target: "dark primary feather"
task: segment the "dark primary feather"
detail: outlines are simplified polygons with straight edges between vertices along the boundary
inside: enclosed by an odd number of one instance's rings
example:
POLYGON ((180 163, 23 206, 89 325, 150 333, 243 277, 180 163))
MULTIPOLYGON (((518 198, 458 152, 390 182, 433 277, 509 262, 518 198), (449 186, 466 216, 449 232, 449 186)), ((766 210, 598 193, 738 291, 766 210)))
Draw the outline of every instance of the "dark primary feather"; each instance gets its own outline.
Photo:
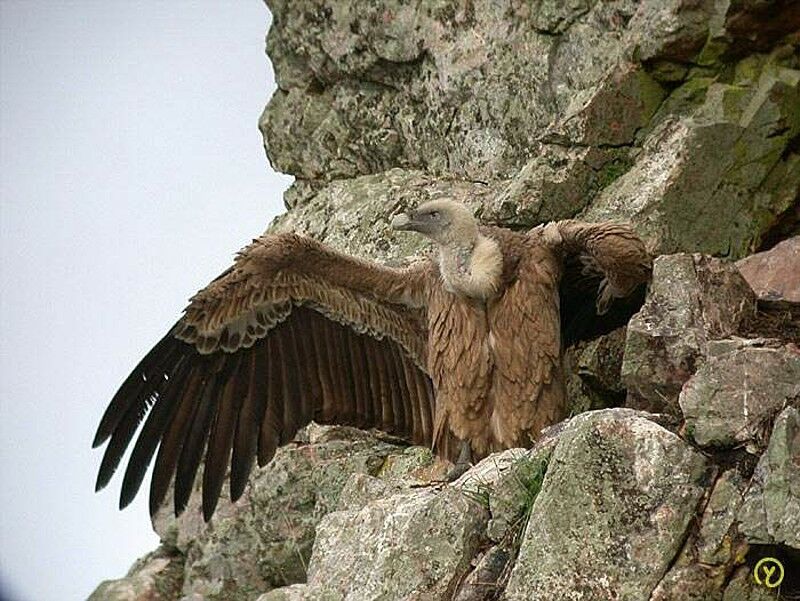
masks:
MULTIPOLYGON (((149 504, 149 508, 151 515, 155 514, 166 496, 174 472, 176 468, 183 442, 197 409, 197 397, 203 392, 207 376, 206 369, 209 362, 208 358, 202 357, 194 362, 188 381, 179 398, 177 410, 162 437, 156 459, 152 477, 149 504)), ((130 494, 135 495, 134 489, 130 494)))
POLYGON ((150 461, 156 456, 150 492, 150 512, 157 512, 174 478, 174 510, 177 515, 186 508, 200 464, 204 463, 202 482, 202 507, 205 520, 212 518, 226 477, 230 472, 230 496, 233 501, 242 496, 255 459, 262 466, 272 458, 277 447, 291 440, 299 429, 314 419, 324 423, 343 423, 382 428, 399 433, 421 435, 409 420, 412 413, 426 410, 412 407, 411 402, 432 406, 432 390, 426 387, 420 396, 419 383, 428 379, 390 338, 379 340, 332 321, 311 308, 295 307, 290 316, 251 347, 231 353, 218 350, 208 355, 201 354, 191 345, 168 334, 137 366, 137 371, 124 382, 98 429, 98 440, 110 439, 98 476, 98 489, 106 485, 143 422, 125 472, 120 499, 121 508, 129 504, 138 492, 150 461), (392 405, 385 422, 381 399, 392 405))
POLYGON ((133 403, 137 402, 141 403, 148 398, 150 392, 153 388, 153 380, 156 376, 157 366, 164 362, 163 353, 174 350, 173 339, 173 330, 169 331, 147 354, 134 369, 115 394, 101 419, 92 444, 93 448, 98 447, 111 436, 133 403))
POLYGON ((231 464, 231 474, 230 497, 232 501, 238 500, 244 492, 248 477, 253 465, 256 453, 259 427, 265 401, 266 364, 263 346, 249 353, 248 379, 247 392, 237 420, 231 464))
POLYGON ((204 517, 207 522, 213 513, 225 479, 232 449, 235 422, 246 392, 245 387, 249 382, 249 372, 239 369, 242 362, 242 353, 234 353, 226 358, 225 370, 222 376, 222 384, 210 433, 208 440, 203 477, 203 498, 202 502, 204 517))
POLYGON ((202 456, 211 422, 219 400, 219 394, 224 382, 218 379, 225 356, 219 355, 210 367, 213 371, 205 383, 203 391, 197 400, 197 411, 193 417, 188 429, 178 461, 175 479, 174 508, 176 515, 184 510, 188 502, 194 481, 202 456))
POLYGON ((165 385, 147 418, 135 445, 124 476, 120 501, 120 508, 127 506, 133 499, 140 486, 148 466, 154 454, 160 440, 177 406, 178 399, 191 369, 185 356, 182 356, 176 366, 174 372, 165 385))

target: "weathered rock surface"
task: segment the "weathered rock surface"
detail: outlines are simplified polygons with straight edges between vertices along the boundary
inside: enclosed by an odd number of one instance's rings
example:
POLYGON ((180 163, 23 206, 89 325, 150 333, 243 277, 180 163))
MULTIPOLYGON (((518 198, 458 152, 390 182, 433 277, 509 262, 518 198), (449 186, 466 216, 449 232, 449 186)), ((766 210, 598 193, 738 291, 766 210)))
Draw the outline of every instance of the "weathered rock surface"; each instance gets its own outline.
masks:
POLYGON ((732 556, 732 547, 734 543, 734 535, 732 529, 742 503, 747 482, 745 478, 738 469, 730 469, 723 473, 716 482, 712 490, 702 516, 696 543, 697 560, 702 564, 709 565, 722 565, 729 561, 732 556))
POLYGON ((564 358, 567 392, 570 404, 570 412, 574 414, 593 409, 599 409, 621 405, 625 398, 626 389, 621 377, 622 360, 626 336, 624 327, 590 340, 578 342, 567 350, 564 358))
MULTIPOLYGON (((764 544, 783 544, 800 550, 800 411, 794 407, 787 407, 776 420, 767 451, 761 456, 739 517, 741 530, 749 542, 764 544)), ((795 398, 794 402, 800 406, 800 398, 795 398)))
POLYGON ((773 601, 776 597, 773 589, 758 585, 753 578, 752 568, 748 566, 742 566, 734 574, 724 592, 723 601, 773 601))
POLYGON ((800 340, 800 310, 762 303, 796 299, 796 241, 775 245, 800 228, 800 3, 781 0, 573 0, 400 2, 396 0, 268 0, 274 18, 267 43, 279 87, 259 121, 269 159, 276 168, 297 178, 284 197, 288 211, 270 227, 305 232, 351 254, 397 263, 426 249, 418 238, 390 230, 391 215, 427 199, 445 196, 465 201, 486 222, 519 228, 566 217, 630 220, 658 257, 646 304, 627 327, 567 350, 572 413, 621 404, 670 416, 614 408, 583 414, 550 428, 534 449, 509 451, 486 459, 453 485, 420 486, 446 472, 426 449, 406 448, 352 429, 312 429, 305 440, 279 451, 274 462, 254 473, 245 496, 237 504, 222 502, 211 524, 203 524, 196 496, 177 521, 165 511, 154 520, 163 546, 134 566, 126 578, 102 584, 91 598, 136 601, 167 599, 238 601, 516 599, 757 600, 775 596, 752 581, 753 548, 798 557, 798 437, 795 343, 800 340), (743 275, 729 262, 774 245, 770 252, 738 264, 743 275))
POLYGON ((657 253, 671 253, 688 249, 716 255, 743 256, 760 243, 762 228, 797 202, 797 190, 800 183, 800 164, 795 156, 784 159, 784 151, 800 133, 800 87, 800 72, 793 61, 791 69, 782 61, 783 50, 762 59, 748 58, 735 66, 733 80, 724 82, 715 77, 692 76, 668 98, 653 119, 633 167, 606 188, 587 211, 585 216, 596 219, 625 217, 635 223, 657 253), (720 154, 715 149, 727 149, 720 154))
POLYGON ((180 596, 184 575, 184 557, 179 553, 162 547, 138 560, 131 568, 126 577, 101 583, 87 601, 172 601, 180 596))
POLYGON ((679 413, 677 399, 683 385, 695 372, 711 341, 728 337, 737 332, 743 320, 755 313, 755 298, 748 284, 732 264, 700 255, 677 254, 658 257, 654 263, 652 283, 642 310, 630 320, 627 330, 625 356, 622 367, 622 378, 627 386, 630 406, 679 413))
POLYGON ((790 402, 800 400, 800 351, 796 347, 782 346, 771 348, 764 345, 763 341, 738 339, 708 342, 705 360, 696 373, 684 386, 679 399, 689 435, 699 445, 723 448, 749 442, 764 445, 776 414, 790 402))
POLYGON ((389 226, 393 215, 427 200, 444 196, 457 199, 477 210, 488 191, 485 185, 466 182, 441 180, 419 171, 393 169, 379 175, 369 175, 331 183, 322 190, 296 206, 293 210, 277 218, 271 229, 275 231, 294 231, 311 235, 353 255, 392 262, 402 261, 424 249, 425 245, 420 236, 398 235, 389 226))
POLYGON ((319 525, 308 574, 308 583, 303 594, 306 599, 331 598, 352 600, 385 598, 406 599, 423 592, 431 598, 443 598, 454 590, 479 545, 487 515, 484 508, 455 489, 447 488, 440 492, 430 490, 407 492, 374 501, 359 509, 338 511, 328 514, 319 525))
POLYGON ((759 298, 772 301, 784 300, 800 303, 800 236, 795 236, 778 244, 770 250, 752 255, 737 262, 737 266, 742 274, 754 290, 759 298))
POLYGON ((203 523, 199 488, 193 493, 186 511, 176 520, 167 505, 155 516, 154 527, 165 543, 185 556, 183 595, 199 595, 208 600, 226 600, 250 599, 254 594, 279 586, 304 581, 317 526, 325 515, 337 508, 341 491, 352 474, 378 475, 385 472, 388 481, 407 475, 417 469, 428 479, 433 459, 430 452, 418 449, 404 449, 352 428, 327 428, 311 427, 305 443, 291 444, 278 450, 274 460, 254 475, 244 496, 235 505, 223 499, 213 520, 209 524, 203 523))
POLYGON ((645 599, 660 580, 682 543, 687 526, 694 515, 708 479, 708 467, 703 456, 674 434, 632 411, 617 409, 583 414, 573 419, 562 434, 550 460, 547 474, 532 509, 520 551, 506 591, 507 600, 587 598, 645 599))
MULTIPOLYGON (((719 599, 727 586, 734 592, 748 583, 728 580, 743 560, 749 543, 800 546, 796 540, 797 470, 800 422, 796 408, 782 413, 752 483, 745 464, 724 471, 663 424, 671 425, 667 417, 626 409, 610 409, 584 413, 550 429, 532 450, 513 449, 486 458, 451 485, 427 484, 433 474, 430 453, 416 448, 392 448, 373 475, 362 469, 364 444, 385 445, 348 428, 318 428, 307 456, 290 448, 283 459, 286 469, 315 474, 335 474, 336 502, 324 485, 317 493, 326 502, 305 507, 305 515, 275 507, 254 512, 254 496, 275 485, 276 472, 261 471, 253 481, 247 522, 235 510, 217 517, 181 551, 172 546, 169 561, 142 560, 126 579, 102 584, 93 598, 134 599, 255 599, 262 601, 455 599, 473 601, 502 594, 502 599, 719 599), (301 524, 301 517, 317 520, 311 559, 275 552, 291 543, 269 540, 276 513, 301 524), (265 580, 278 566, 307 573, 307 582, 274 588, 265 580), (173 597, 146 596, 163 590, 162 582, 172 585, 173 597), (325 446, 336 443, 336 453, 325 446)), ((301 476, 296 483, 277 485, 291 502, 293 485, 303 492, 309 486, 301 476)))
POLYGON ((747 483, 737 467, 723 472, 714 484, 707 498, 704 510, 697 520, 697 527, 690 530, 683 547, 670 568, 651 595, 650 601, 690 600, 703 601, 721 600, 726 583, 735 565, 741 561, 747 551, 747 545, 738 534, 735 524, 736 515, 742 503, 744 491, 747 483))
POLYGON ((536 3, 448 1, 410 5, 390 0, 349 3, 321 0, 312 4, 270 1, 275 20, 267 42, 280 88, 260 118, 267 151, 275 167, 321 189, 334 179, 340 187, 362 175, 381 174, 395 168, 420 170, 440 179, 479 182, 492 192, 483 204, 488 218, 519 226, 584 212, 588 218, 630 218, 660 253, 687 250, 743 256, 758 245, 768 230, 796 201, 800 170, 794 141, 800 132, 798 60, 793 48, 797 19, 792 3, 779 3, 763 15, 746 2, 724 3, 679 1, 536 3), (769 35, 752 45, 760 26, 769 27, 769 35))

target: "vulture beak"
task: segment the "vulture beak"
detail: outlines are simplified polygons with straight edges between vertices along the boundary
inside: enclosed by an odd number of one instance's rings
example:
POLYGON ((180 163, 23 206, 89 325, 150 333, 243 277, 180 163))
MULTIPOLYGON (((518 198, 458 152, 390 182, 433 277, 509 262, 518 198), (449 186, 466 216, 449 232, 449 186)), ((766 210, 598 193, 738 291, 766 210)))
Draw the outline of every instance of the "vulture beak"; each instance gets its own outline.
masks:
POLYGON ((401 213, 392 217, 391 227, 396 230, 415 230, 416 223, 409 214, 405 213, 401 213))

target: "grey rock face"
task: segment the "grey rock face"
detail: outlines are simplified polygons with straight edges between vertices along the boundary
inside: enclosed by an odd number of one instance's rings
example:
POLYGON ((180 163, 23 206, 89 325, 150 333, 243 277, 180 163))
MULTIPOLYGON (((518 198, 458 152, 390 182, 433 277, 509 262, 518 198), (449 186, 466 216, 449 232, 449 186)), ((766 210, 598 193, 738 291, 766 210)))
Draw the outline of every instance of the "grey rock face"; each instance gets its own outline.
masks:
POLYGON ((740 471, 744 466, 740 463, 735 467, 723 472, 714 483, 702 513, 690 529, 683 547, 670 568, 653 592, 649 601, 722 601, 723 593, 732 572, 747 554, 748 546, 739 534, 736 525, 736 518, 743 501, 744 492, 747 486, 747 478, 743 477, 740 471))
POLYGON ((549 440, 545 439, 533 449, 519 452, 514 460, 485 491, 488 501, 491 517, 487 525, 487 536, 494 542, 501 543, 511 533, 523 524, 541 487, 549 459, 556 444, 556 438, 549 440))
POLYGON ((318 527, 314 550, 309 567, 308 586, 309 598, 323 598, 356 600, 379 599, 413 599, 423 593, 430 598, 444 598, 446 594, 454 591, 459 579, 465 572, 481 538, 483 528, 488 516, 484 508, 455 489, 445 488, 442 492, 418 491, 397 495, 373 502, 360 509, 335 512, 327 515, 318 527))
MULTIPOLYGON (((621 58, 627 45, 625 24, 637 8, 632 1, 609 7, 603 3, 581 2, 571 6, 548 2, 525 5, 489 2, 464 4, 450 1, 412 5, 389 0, 346 3, 327 1, 308 6, 290 2, 269 2, 276 20, 267 42, 280 88, 262 116, 261 125, 270 159, 281 170, 305 179, 336 179, 380 172, 392 167, 424 168, 435 173, 448 173, 463 179, 491 179, 513 175, 530 157, 541 131, 554 121, 554 114, 579 115, 595 94, 595 87, 621 58)), ((640 101, 633 95, 629 105, 638 109, 640 101)), ((627 135, 623 127, 615 138, 627 135)))
POLYGON ((202 519, 199 481, 185 512, 177 519, 172 516, 171 507, 164 507, 154 520, 154 527, 165 542, 180 551, 185 557, 183 595, 197 594, 208 600, 228 600, 250 599, 253 595, 278 586, 304 581, 317 526, 323 516, 337 508, 341 491, 352 474, 376 475, 391 464, 392 475, 396 477, 430 465, 433 457, 428 453, 427 459, 410 457, 403 448, 382 441, 366 433, 350 428, 331 428, 311 427, 306 444, 291 444, 278 450, 274 460, 254 475, 244 496, 235 505, 223 499, 213 520, 206 525, 202 519))
POLYGON ((745 498, 745 502, 739 517, 741 530, 749 542, 765 544, 781 544, 800 549, 800 459, 800 411, 794 407, 787 407, 776 419, 768 447, 757 465, 753 480, 745 498))
POLYGON ((639 313, 632 318, 628 326, 622 377, 627 386, 631 405, 649 409, 678 413, 677 397, 684 384, 696 370, 700 359, 705 355, 709 341, 725 338, 736 332, 743 319, 755 313, 755 298, 749 286, 733 264, 699 255, 678 254, 659 257, 654 261, 653 280, 644 305, 639 313))
MULTIPOLYGON (((539 221, 584 213, 589 219, 629 218, 658 252, 697 251, 741 257, 757 246, 777 218, 795 203, 800 182, 800 162, 792 142, 800 131, 800 66, 788 35, 797 19, 790 2, 771 7, 766 16, 745 3, 686 2, 682 0, 607 3, 594 1, 514 3, 444 1, 413 5, 392 0, 364 0, 353 3, 323 0, 312 3, 270 1, 275 20, 267 42, 280 88, 265 110, 260 122, 270 160, 278 169, 296 176, 303 197, 333 181, 342 182, 395 169, 420 170, 443 180, 482 182, 492 193, 483 203, 487 219, 527 227, 539 221), (769 28, 769 35, 759 37, 759 27, 769 28), (742 56, 742 46, 758 51, 742 56)), ((294 207, 298 193, 286 199, 294 207)))
POLYGON ((513 449, 487 457, 451 485, 431 485, 412 489, 400 482, 389 483, 360 474, 353 475, 342 492, 339 511, 330 514, 320 523, 309 568, 308 584, 277 589, 263 596, 260 601, 303 599, 408 599, 479 599, 482 594, 494 591, 514 551, 507 545, 496 545, 479 554, 479 547, 485 547, 487 527, 491 519, 519 529, 521 514, 536 496, 544 469, 543 462, 552 450, 556 439, 552 437, 533 450, 513 449))
POLYGON ((392 262, 403 260, 424 250, 427 246, 422 237, 403 232, 396 232, 390 229, 391 216, 427 200, 445 196, 461 201, 477 210, 488 193, 487 185, 473 183, 443 180, 418 171, 393 169, 378 175, 370 175, 331 183, 314 195, 298 204, 293 210, 279 217, 271 227, 271 231, 293 231, 310 235, 352 255, 392 262))
POLYGON ((588 341, 582 341, 568 348, 564 358, 567 392, 570 405, 570 413, 574 414, 593 409, 601 409, 621 404, 625 397, 626 390, 621 378, 622 361, 626 335, 624 326, 610 333, 588 341))
POLYGON ((633 412, 618 409, 586 413, 573 419, 560 437, 552 456, 542 489, 533 506, 524 539, 506 591, 506 599, 646 599, 659 581, 682 544, 684 534, 702 495, 707 477, 707 464, 702 456, 674 434, 633 412))
POLYGON ((724 582, 724 571, 695 563, 684 565, 676 566, 667 573, 650 596, 648 601, 721 601, 720 587, 724 582))
MULTIPOLYGON (((689 248, 700 252, 738 257, 747 254, 759 241, 760 223, 766 210, 776 215, 790 208, 796 200, 800 177, 799 164, 795 158, 783 159, 783 152, 800 131, 800 71, 766 61, 759 73, 745 73, 730 83, 689 79, 685 93, 704 97, 688 116, 675 115, 676 106, 665 105, 656 116, 633 167, 604 190, 585 214, 591 219, 626 218, 633 222, 658 253, 669 253, 689 248), (753 206, 752 197, 758 198, 758 206, 753 206), (722 154, 713 149, 727 149, 722 154)), ((682 91, 673 92, 675 103, 682 91)), ((742 70, 753 66, 751 60, 742 70)))
POLYGON ((749 566, 743 566, 736 570, 736 571, 725 589, 722 601, 772 601, 776 598, 774 590, 757 584, 754 580, 752 570, 749 566))
POLYGON ((87 601, 171 601, 179 596, 183 580, 183 557, 177 552, 162 547, 140 559, 132 566, 126 577, 116 580, 106 581, 100 584, 87 601))
POLYGON ((800 236, 795 236, 780 243, 768 251, 757 253, 737 262, 737 266, 742 274, 754 290, 760 299, 775 301, 782 300, 800 303, 800 236))
POLYGON ((714 486, 701 518, 701 524, 696 543, 698 561, 703 564, 710 565, 720 565, 729 561, 732 555, 733 534, 731 530, 743 501, 747 482, 736 468, 723 473, 718 479, 714 486))
POLYGON ((698 445, 722 448, 750 442, 765 443, 774 417, 788 402, 800 398, 800 353, 797 349, 785 346, 774 348, 764 347, 763 342, 739 339, 708 342, 705 360, 696 373, 684 386, 679 401, 686 421, 687 431, 698 445))

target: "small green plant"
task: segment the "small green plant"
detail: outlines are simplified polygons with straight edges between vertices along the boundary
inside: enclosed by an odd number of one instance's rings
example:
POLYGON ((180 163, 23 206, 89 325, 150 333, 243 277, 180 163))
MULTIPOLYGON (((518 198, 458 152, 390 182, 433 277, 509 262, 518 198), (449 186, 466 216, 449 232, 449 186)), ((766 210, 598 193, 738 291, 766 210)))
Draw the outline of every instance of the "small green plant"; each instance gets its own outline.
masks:
POLYGON ((522 456, 511 467, 512 474, 522 494, 521 508, 516 519, 509 527, 501 544, 508 554, 508 559, 497 580, 495 587, 496 594, 488 599, 494 601, 500 598, 500 594, 505 589, 520 549, 522 539, 530 517, 534 503, 541 489, 547 469, 548 463, 546 459, 522 456))
POLYGON ((602 190, 629 170, 632 165, 631 161, 622 157, 618 157, 604 164, 598 173, 597 180, 597 186, 598 190, 602 190))
POLYGON ((462 494, 472 501, 483 507, 484 509, 489 510, 490 506, 489 500, 491 491, 491 486, 480 477, 473 477, 467 480, 461 490, 462 494))
POLYGON ((539 493, 547 470, 547 460, 539 458, 521 457, 515 464, 512 469, 516 480, 524 492, 524 500, 521 518, 523 520, 522 531, 526 525, 535 500, 539 493))

